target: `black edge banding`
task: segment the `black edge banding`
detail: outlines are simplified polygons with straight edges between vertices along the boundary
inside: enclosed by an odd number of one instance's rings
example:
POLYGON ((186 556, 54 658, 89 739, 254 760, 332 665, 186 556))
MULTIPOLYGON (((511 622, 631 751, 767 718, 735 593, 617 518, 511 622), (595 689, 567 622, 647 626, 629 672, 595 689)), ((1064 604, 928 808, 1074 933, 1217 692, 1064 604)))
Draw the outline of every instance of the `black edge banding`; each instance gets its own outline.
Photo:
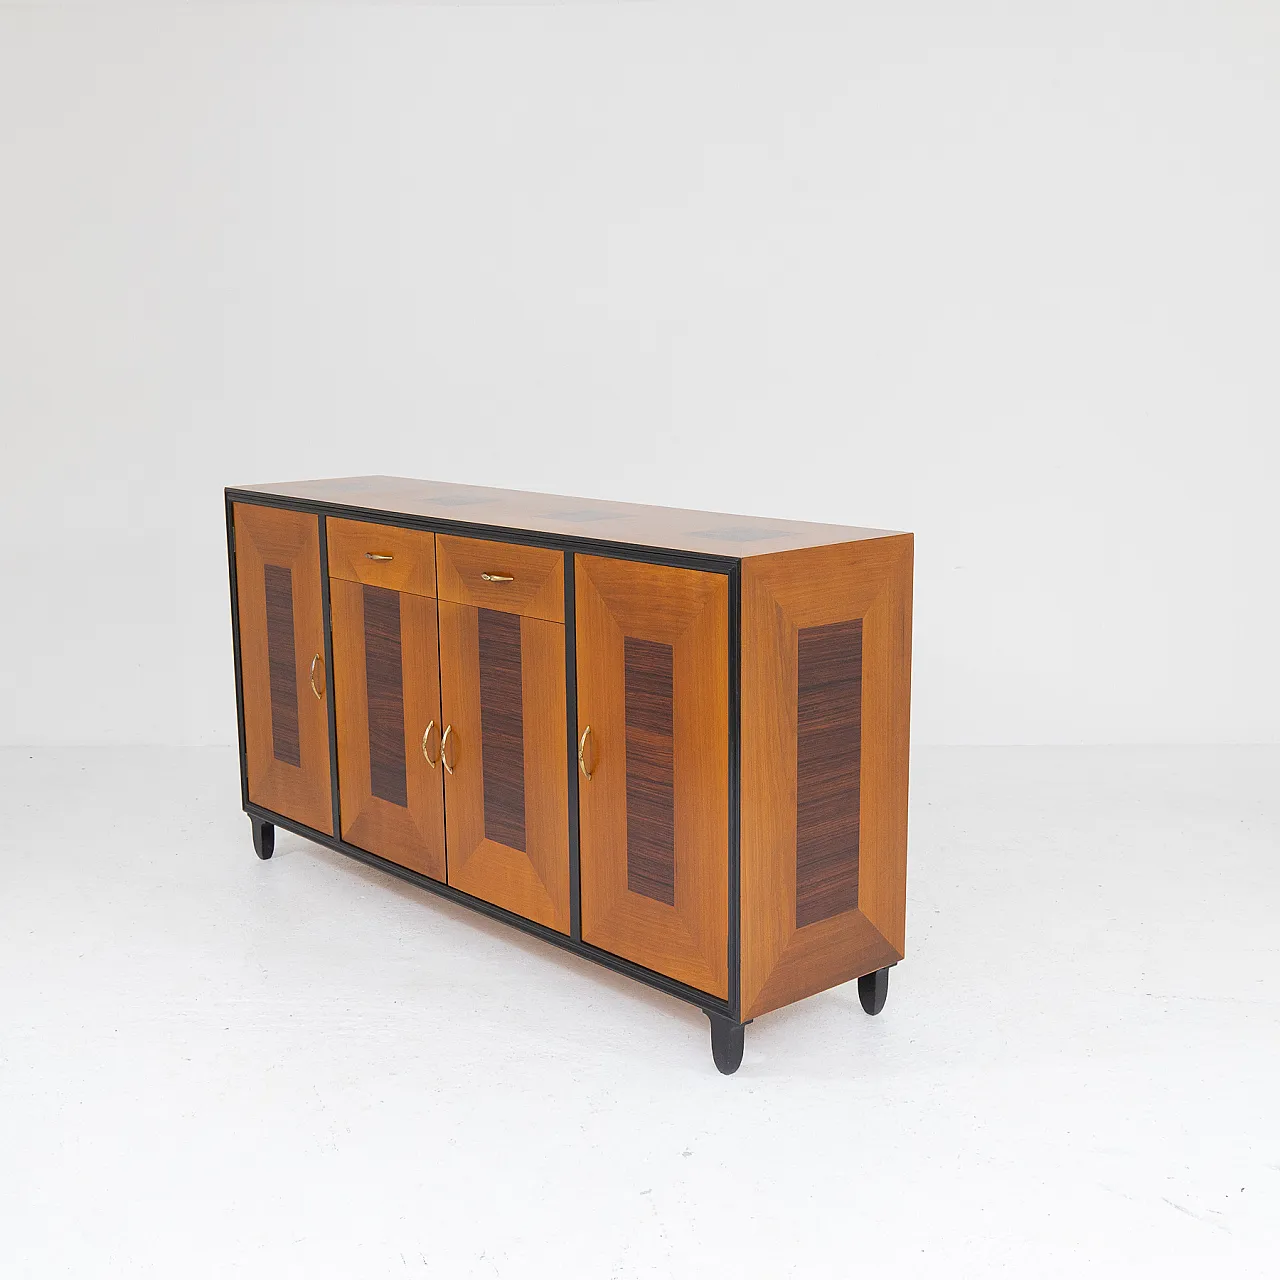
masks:
POLYGON ((227 511, 243 808, 246 813, 397 877, 708 1012, 736 1021, 740 1018, 739 971, 740 929, 739 840, 740 560, 732 557, 431 518, 243 490, 225 489, 227 511), (248 798, 240 640, 232 509, 235 502, 314 514, 319 520, 334 833, 341 832, 336 735, 326 515, 378 524, 551 548, 565 552, 566 680, 566 723, 570 744, 570 820, 571 936, 567 936, 380 857, 250 802, 248 798), (580 836, 577 807, 576 742, 576 639, 573 556, 575 552, 723 574, 729 579, 729 999, 723 1000, 580 940, 580 836))
POLYGON ((243 693, 240 619, 238 603, 238 581, 234 521, 234 502, 229 491, 224 491, 228 552, 231 614, 237 719, 239 760, 242 800, 242 807, 247 809, 249 802, 248 788, 246 730, 243 693))
POLYGON ((570 897, 570 937, 577 942, 581 942, 580 832, 577 750, 576 592, 575 587, 575 556, 571 549, 564 552, 564 581, 563 585, 565 630, 566 690, 566 717, 568 760, 568 813, 570 897))
POLYGON ((728 934, 729 1001, 732 1019, 737 1023, 741 1019, 740 980, 741 931, 740 816, 741 694, 741 562, 729 571, 729 708, 729 839, 728 860, 729 923, 728 934))
POLYGON ((566 935, 477 898, 443 882, 437 881, 250 802, 246 809, 249 814, 332 850, 384 871, 448 900, 511 926, 560 948, 707 1011, 726 1017, 732 1016, 727 1002, 586 943, 575 941, 566 935))
POLYGON ((335 837, 341 834, 339 774, 337 745, 335 683, 332 642, 331 610, 327 534, 327 521, 325 515, 318 515, 323 638, 326 673, 326 695, 331 781, 331 798, 332 820, 335 837))

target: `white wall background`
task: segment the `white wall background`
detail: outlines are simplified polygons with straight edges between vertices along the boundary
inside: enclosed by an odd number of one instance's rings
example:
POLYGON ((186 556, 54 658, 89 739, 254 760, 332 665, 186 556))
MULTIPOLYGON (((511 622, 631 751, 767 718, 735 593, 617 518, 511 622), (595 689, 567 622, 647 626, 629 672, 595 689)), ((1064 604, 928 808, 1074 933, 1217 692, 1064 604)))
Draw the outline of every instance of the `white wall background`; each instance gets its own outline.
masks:
POLYGON ((1280 5, 1209 0, 1199 3, 787 3, 760 4, 0 6, 0 681, 0 742, 230 742, 235 738, 221 489, 227 483, 379 471, 916 531, 916 742, 1280 741, 1276 487, 1280 451, 1280 5))

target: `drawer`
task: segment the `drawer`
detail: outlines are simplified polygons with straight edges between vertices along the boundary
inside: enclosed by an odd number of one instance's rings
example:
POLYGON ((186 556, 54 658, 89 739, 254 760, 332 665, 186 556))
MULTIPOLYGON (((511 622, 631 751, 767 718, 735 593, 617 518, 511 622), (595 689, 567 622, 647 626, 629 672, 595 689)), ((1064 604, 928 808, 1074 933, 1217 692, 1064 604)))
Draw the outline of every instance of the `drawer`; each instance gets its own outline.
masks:
POLYGON ((327 523, 329 573, 330 577, 427 597, 436 597, 436 586, 434 534, 430 532, 329 517, 327 523))
POLYGON ((561 623, 564 619, 563 590, 563 552, 548 549, 446 535, 439 535, 436 544, 439 597, 444 600, 561 623))

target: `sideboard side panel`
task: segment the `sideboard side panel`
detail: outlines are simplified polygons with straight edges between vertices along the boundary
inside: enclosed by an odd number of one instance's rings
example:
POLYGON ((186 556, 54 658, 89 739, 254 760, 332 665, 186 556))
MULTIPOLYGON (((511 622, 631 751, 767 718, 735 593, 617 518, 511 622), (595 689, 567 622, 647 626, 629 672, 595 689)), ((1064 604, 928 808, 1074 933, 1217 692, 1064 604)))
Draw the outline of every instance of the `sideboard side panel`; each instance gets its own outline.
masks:
POLYGON ((913 538, 897 536, 751 558, 743 561, 741 856, 743 1017, 752 1017, 898 961, 904 954, 913 538))

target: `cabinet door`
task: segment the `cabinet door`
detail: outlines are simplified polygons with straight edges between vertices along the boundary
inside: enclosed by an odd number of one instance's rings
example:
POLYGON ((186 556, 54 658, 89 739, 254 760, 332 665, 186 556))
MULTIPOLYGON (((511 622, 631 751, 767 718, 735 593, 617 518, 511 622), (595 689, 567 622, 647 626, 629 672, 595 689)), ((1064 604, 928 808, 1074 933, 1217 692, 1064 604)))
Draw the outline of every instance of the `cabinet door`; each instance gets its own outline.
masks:
POLYGON ((442 709, 448 738, 441 748, 445 775, 448 882, 468 893, 565 933, 569 931, 568 805, 564 626, 548 620, 443 600, 439 600, 442 709))
POLYGON ((438 880, 445 880, 444 800, 438 757, 441 730, 439 695, 436 600, 375 585, 332 578, 330 582, 342 836, 352 844, 438 880))
POLYGON ((582 939, 709 993, 728 997, 728 582, 723 575, 577 555, 575 565, 579 736, 585 735, 579 784, 582 939))
POLYGON ((333 833, 318 521, 315 515, 237 503, 233 511, 248 789, 250 801, 327 834, 333 833))

